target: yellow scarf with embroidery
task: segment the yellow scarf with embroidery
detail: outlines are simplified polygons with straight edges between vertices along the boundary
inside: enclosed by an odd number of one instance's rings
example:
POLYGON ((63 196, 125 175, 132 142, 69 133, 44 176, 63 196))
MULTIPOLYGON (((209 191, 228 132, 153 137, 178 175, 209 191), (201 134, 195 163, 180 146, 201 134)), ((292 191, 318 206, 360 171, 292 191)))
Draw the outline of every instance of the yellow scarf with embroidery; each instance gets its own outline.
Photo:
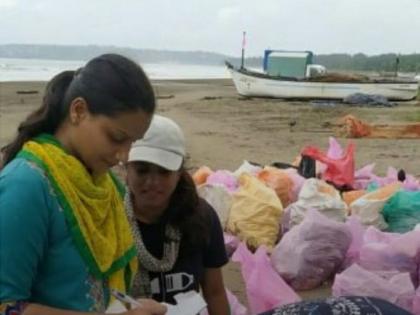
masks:
POLYGON ((18 156, 34 162, 45 171, 57 195, 60 205, 63 209, 72 236, 77 248, 87 265, 92 275, 99 279, 107 280, 109 287, 125 292, 129 290, 133 276, 137 270, 137 261, 134 243, 129 224, 124 211, 123 194, 124 188, 110 172, 96 178, 92 177, 80 161, 73 156, 66 153, 59 143, 53 136, 44 134, 25 143, 18 156))

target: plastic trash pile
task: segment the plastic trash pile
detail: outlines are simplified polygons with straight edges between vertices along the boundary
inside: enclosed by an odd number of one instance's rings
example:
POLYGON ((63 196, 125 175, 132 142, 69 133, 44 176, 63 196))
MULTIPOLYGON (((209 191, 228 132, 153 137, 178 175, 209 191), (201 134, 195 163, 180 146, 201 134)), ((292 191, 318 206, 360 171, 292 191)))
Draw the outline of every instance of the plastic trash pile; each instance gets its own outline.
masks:
MULTIPOLYGON (((245 161, 236 171, 220 170, 214 171, 204 165, 192 175, 200 195, 215 208, 224 229, 226 247, 233 260, 241 264, 251 315, 266 311, 276 306, 299 301, 300 297, 294 290, 312 290, 328 282, 333 282, 332 291, 334 296, 351 295, 371 296, 385 299, 415 314, 420 314, 420 182, 415 177, 400 170, 390 167, 385 178, 374 174, 374 163, 356 170, 354 161, 355 145, 351 143, 344 150, 334 138, 330 138, 328 151, 324 152, 318 147, 304 147, 295 163, 275 163, 269 166, 256 165, 245 161)), ((243 306, 229 293, 232 303, 232 314, 247 314, 243 306)))

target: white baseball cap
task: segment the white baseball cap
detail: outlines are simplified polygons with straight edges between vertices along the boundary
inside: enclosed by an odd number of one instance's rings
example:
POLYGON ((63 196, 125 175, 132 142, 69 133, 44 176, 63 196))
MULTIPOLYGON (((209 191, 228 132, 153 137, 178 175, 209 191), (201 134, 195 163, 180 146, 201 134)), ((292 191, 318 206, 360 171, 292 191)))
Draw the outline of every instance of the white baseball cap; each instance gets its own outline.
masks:
POLYGON ((179 170, 183 162, 186 153, 185 146, 185 140, 184 135, 180 127, 172 120, 166 117, 158 115, 154 115, 150 125, 143 138, 138 140, 133 143, 129 152, 128 162, 134 162, 139 161, 152 163, 171 171, 175 171, 179 170))

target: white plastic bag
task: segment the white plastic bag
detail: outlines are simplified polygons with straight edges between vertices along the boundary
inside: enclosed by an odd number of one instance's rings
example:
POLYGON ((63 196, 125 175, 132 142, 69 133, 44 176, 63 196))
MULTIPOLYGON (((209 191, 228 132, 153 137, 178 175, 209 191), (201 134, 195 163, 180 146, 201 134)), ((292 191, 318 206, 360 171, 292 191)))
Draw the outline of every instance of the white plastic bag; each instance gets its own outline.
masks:
POLYGON ((340 196, 339 192, 332 186, 321 180, 311 178, 306 180, 299 194, 298 200, 290 205, 287 210, 289 213, 289 219, 290 221, 288 225, 290 228, 302 222, 305 217, 308 210, 310 209, 314 209, 329 218, 339 222, 344 222, 347 214, 347 206, 340 196))
POLYGON ((238 178, 239 178, 242 173, 247 173, 252 175, 256 175, 258 172, 262 170, 263 169, 259 166, 254 165, 245 160, 244 160, 240 167, 232 173, 238 178))
POLYGON ((197 189, 199 196, 206 200, 214 209, 216 212, 223 228, 224 229, 226 225, 229 215, 230 209, 232 205, 232 197, 225 187, 221 185, 214 185, 206 184, 198 187, 197 189))

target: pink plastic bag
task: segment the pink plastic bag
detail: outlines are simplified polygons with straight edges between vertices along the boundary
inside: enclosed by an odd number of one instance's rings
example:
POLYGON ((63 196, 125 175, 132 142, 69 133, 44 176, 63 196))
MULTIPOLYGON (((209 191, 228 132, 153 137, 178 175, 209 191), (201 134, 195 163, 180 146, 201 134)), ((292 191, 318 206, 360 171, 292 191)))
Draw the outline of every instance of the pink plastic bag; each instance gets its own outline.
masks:
POLYGON ((327 152, 327 156, 332 159, 339 159, 343 156, 343 152, 344 153, 342 148, 338 141, 333 137, 330 137, 329 140, 329 148, 327 152))
POLYGON ((230 314, 233 315, 247 315, 248 313, 247 308, 241 304, 235 295, 228 290, 226 290, 227 295, 230 307, 230 314))
POLYGON ((301 300, 300 298, 275 271, 271 264, 264 246, 259 247, 254 255, 247 248, 245 243, 241 243, 233 255, 232 260, 241 264, 241 271, 245 282, 249 306, 252 314, 258 314, 282 305, 297 302, 301 300))
POLYGON ((374 166, 375 168, 375 163, 373 163, 365 166, 355 172, 355 178, 353 188, 356 190, 365 190, 368 186, 373 181, 376 176, 373 172, 374 166))
POLYGON ((224 233, 224 241, 225 247, 228 257, 230 257, 235 251, 239 245, 240 241, 237 237, 233 235, 228 233, 224 233))
POLYGON ((382 177, 374 175, 372 177, 373 181, 381 187, 398 181, 398 172, 395 168, 391 167, 388 167, 387 174, 385 177, 382 177))
POLYGON ((383 278, 375 272, 369 271, 354 263, 352 266, 340 274, 336 275, 334 283, 332 288, 334 296, 369 296, 383 299, 399 306, 411 312, 412 311, 415 297, 415 289, 411 281, 408 273, 401 273, 395 274, 388 279, 383 278))
POLYGON ((219 170, 207 176, 207 180, 206 183, 212 185, 222 185, 231 193, 235 192, 238 188, 238 184, 237 179, 231 172, 224 170, 219 170))
POLYGON ((415 296, 413 302, 413 306, 412 310, 413 314, 418 315, 420 315, 420 287, 418 288, 417 288, 415 296))
POLYGON ((352 240, 348 249, 346 255, 342 268, 345 269, 350 266, 355 262, 359 261, 360 250, 363 245, 364 239, 364 234, 366 230, 366 227, 364 227, 358 218, 354 216, 350 216, 347 220, 345 224, 350 230, 352 236, 352 240))
POLYGON ((280 242, 274 249, 272 253, 271 260, 274 268, 294 289, 301 290, 309 290, 317 287, 332 276, 341 266, 351 242, 351 234, 349 228, 343 223, 339 223, 324 216, 314 210, 310 210, 301 224, 294 227, 284 235, 280 242))
MULTIPOLYGON (((392 167, 389 167, 387 171, 387 175, 384 177, 374 176, 374 181, 380 186, 384 186, 398 181, 398 170, 392 167)), ((406 174, 406 179, 403 181, 402 186, 405 190, 412 191, 416 191, 420 190, 420 184, 418 180, 413 176, 409 174, 406 174)))
POLYGON ((420 231, 412 231, 404 234, 392 233, 385 233, 380 231, 373 227, 369 227, 364 234, 364 243, 360 250, 358 264, 365 269, 384 272, 408 272, 415 286, 417 286, 418 282, 418 267, 420 255, 420 231))

